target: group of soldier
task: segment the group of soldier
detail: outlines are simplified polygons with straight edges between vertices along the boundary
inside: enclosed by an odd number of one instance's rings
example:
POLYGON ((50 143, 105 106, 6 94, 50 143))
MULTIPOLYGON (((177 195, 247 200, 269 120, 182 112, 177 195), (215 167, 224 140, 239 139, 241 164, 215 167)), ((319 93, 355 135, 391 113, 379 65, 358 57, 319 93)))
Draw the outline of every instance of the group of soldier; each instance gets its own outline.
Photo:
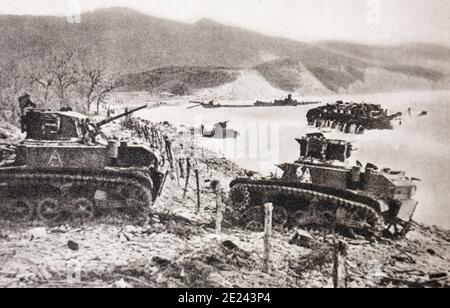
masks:
POLYGON ((178 184, 181 185, 180 179, 186 179, 184 190, 185 195, 188 188, 190 177, 195 174, 197 185, 197 192, 199 195, 199 173, 197 157, 200 153, 196 153, 197 148, 194 141, 192 140, 193 136, 192 132, 188 132, 189 136, 185 136, 176 128, 167 122, 155 123, 135 117, 128 117, 121 123, 124 127, 132 131, 134 135, 142 141, 149 144, 154 152, 161 160, 161 166, 168 171, 172 179, 177 179, 178 184))
POLYGON ((156 125, 149 121, 137 118, 131 117, 127 117, 122 123, 123 126, 130 130, 134 132, 135 136, 149 144, 152 149, 158 149, 165 148, 165 142, 168 138, 166 134, 165 136, 161 128, 162 124, 156 125))

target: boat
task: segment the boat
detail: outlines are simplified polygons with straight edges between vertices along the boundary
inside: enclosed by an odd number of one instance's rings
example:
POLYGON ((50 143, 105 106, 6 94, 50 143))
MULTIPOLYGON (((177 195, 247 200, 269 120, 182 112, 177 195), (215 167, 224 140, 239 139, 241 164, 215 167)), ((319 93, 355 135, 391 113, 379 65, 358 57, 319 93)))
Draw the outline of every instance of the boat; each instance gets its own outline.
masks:
POLYGON ((309 105, 318 104, 322 103, 320 102, 306 102, 308 101, 300 102, 298 101, 293 99, 291 94, 289 94, 287 98, 279 100, 275 100, 274 102, 267 102, 259 101, 259 100, 253 105, 256 107, 293 107, 309 105))

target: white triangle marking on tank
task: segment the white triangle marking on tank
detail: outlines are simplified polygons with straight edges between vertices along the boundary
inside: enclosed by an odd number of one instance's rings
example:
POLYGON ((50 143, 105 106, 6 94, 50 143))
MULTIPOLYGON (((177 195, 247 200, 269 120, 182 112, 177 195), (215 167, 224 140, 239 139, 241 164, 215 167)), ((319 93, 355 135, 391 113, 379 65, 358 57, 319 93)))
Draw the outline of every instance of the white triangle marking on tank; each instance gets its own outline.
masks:
POLYGON ((299 167, 298 168, 296 174, 298 178, 301 178, 299 179, 303 178, 303 171, 301 166, 299 167))
POLYGON ((57 150, 55 150, 50 159, 48 163, 48 166, 51 167, 63 167, 63 163, 57 150))
POLYGON ((303 175, 302 179, 301 180, 302 183, 311 184, 313 183, 310 170, 311 169, 307 168, 303 175))

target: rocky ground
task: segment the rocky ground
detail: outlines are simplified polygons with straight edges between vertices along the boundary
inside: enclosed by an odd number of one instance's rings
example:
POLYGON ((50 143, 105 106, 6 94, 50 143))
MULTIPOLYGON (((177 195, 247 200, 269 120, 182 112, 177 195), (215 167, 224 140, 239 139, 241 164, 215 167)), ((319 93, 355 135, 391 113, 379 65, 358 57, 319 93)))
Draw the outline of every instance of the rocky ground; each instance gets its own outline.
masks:
POLYGON ((273 274, 263 274, 263 234, 244 230, 225 220, 223 231, 218 235, 214 229, 216 202, 216 192, 210 187, 213 181, 219 182, 225 190, 223 196, 226 204, 228 185, 233 178, 244 174, 244 170, 224 159, 209 154, 206 158, 196 160, 195 166, 201 177, 201 211, 197 213, 196 183, 193 176, 188 186, 187 197, 183 198, 185 179, 173 175, 169 179, 161 197, 155 204, 151 218, 145 225, 135 226, 117 222, 100 221, 79 225, 48 226, 41 223, 30 223, 21 225, 5 222, 0 222, 0 287, 223 287, 285 287, 292 288, 315 287, 333 287, 333 264, 332 243, 339 239, 345 240, 349 246, 347 262, 349 287, 442 287, 450 285, 448 274, 450 262, 450 232, 431 227, 415 224, 406 238, 398 241, 382 240, 370 242, 363 239, 351 239, 314 232, 287 230, 274 233, 272 242, 273 274))
POLYGON ((2 122, 0 120, 0 167, 8 160, 13 158, 15 150, 14 144, 20 140, 21 136, 20 130, 16 127, 8 123, 2 122))

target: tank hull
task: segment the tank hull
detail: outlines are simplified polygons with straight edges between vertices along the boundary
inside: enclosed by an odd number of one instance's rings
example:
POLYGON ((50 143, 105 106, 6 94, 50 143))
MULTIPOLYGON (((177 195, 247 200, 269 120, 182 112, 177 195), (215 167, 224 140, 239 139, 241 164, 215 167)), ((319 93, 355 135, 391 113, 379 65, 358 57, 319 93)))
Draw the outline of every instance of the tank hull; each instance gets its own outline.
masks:
POLYGON ((333 233, 339 228, 365 236, 379 235, 383 230, 384 225, 379 202, 375 199, 359 195, 353 192, 336 190, 311 184, 296 183, 280 180, 257 180, 242 179, 234 181, 231 185, 231 193, 230 197, 236 210, 242 211, 243 226, 254 226, 262 222, 260 215, 264 204, 271 203, 277 208, 275 223, 278 227, 306 227, 326 229, 333 233))
POLYGON ((407 185, 400 185, 393 183, 389 176, 374 172, 369 172, 365 174, 355 173, 344 167, 306 163, 300 164, 296 163, 279 166, 286 172, 281 179, 254 179, 244 178, 235 180, 231 184, 231 192, 230 196, 234 209, 242 213, 242 226, 261 226, 263 221, 262 210, 264 203, 272 203, 277 209, 275 223, 282 227, 300 227, 315 228, 332 232, 341 231, 352 234, 357 234, 368 237, 381 236, 385 230, 394 225, 401 235, 406 233, 418 202, 411 198, 409 194, 411 187, 407 185))
POLYGON ((0 168, 0 220, 20 221, 39 220, 48 223, 57 223, 75 221, 77 217, 91 220, 95 218, 115 216, 119 218, 136 222, 142 220, 148 213, 160 190, 163 180, 163 174, 157 171, 159 160, 150 150, 142 146, 120 146, 86 145, 73 142, 52 142, 32 141, 28 140, 22 144, 18 145, 16 151, 16 158, 13 164, 0 168))

